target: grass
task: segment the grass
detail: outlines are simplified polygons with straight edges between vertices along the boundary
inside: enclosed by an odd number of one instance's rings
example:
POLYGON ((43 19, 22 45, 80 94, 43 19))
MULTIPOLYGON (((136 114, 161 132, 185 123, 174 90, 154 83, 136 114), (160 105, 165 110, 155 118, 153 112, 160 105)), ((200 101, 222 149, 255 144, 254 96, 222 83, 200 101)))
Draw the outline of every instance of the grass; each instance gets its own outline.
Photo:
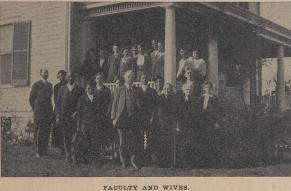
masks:
POLYGON ((146 177, 179 176, 291 176, 291 163, 284 162, 278 163, 274 163, 267 165, 259 165, 255 167, 241 168, 231 168, 209 169, 165 169, 161 168, 145 167, 139 170, 136 170, 132 168, 122 169, 116 164, 109 163, 104 165, 87 165, 81 164, 74 168, 64 162, 63 156, 60 155, 56 149, 50 149, 48 156, 39 159, 34 156, 34 148, 30 146, 12 145, 2 142, 1 169, 1 175, 5 177, 105 177, 103 176, 110 177, 139 176, 146 177))

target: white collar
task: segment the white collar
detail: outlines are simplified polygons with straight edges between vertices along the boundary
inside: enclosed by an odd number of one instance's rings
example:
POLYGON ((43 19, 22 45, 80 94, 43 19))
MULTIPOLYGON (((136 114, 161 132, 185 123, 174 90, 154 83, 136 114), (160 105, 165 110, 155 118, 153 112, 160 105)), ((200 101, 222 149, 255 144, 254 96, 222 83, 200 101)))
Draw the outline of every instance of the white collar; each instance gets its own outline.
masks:
POLYGON ((75 83, 72 84, 72 85, 68 83, 67 84, 67 88, 68 86, 69 91, 72 91, 75 85, 75 83))
POLYGON ((87 95, 90 101, 93 102, 94 95, 93 94, 91 95, 87 93, 87 95))
POLYGON ((96 85, 96 89, 99 90, 103 88, 103 85, 99 86, 96 85))
POLYGON ((131 85, 130 87, 129 84, 126 83, 125 85, 127 89, 131 89, 130 88, 132 89, 133 86, 131 85))
POLYGON ((145 84, 141 85, 143 91, 145 92, 147 90, 148 86, 149 85, 143 85, 145 84))

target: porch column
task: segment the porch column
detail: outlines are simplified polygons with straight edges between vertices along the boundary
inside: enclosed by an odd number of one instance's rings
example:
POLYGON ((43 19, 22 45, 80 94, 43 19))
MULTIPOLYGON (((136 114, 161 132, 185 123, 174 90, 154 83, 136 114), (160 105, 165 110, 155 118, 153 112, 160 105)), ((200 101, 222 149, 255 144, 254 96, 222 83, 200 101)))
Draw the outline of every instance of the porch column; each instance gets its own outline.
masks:
POLYGON ((166 83, 168 82, 172 84, 174 88, 175 91, 176 89, 176 33, 175 14, 175 9, 174 5, 170 5, 166 7, 165 8, 165 54, 164 73, 164 79, 166 83))
POLYGON ((283 111, 286 109, 285 100, 285 89, 284 72, 284 47, 281 45, 279 45, 277 51, 277 79, 276 92, 277 106, 279 110, 279 111, 283 111))
POLYGON ((218 69, 218 45, 216 37, 215 37, 212 35, 210 35, 208 41, 208 60, 207 65, 208 63, 207 70, 207 74, 209 81, 213 83, 214 87, 214 94, 217 95, 218 95, 219 76, 218 69))

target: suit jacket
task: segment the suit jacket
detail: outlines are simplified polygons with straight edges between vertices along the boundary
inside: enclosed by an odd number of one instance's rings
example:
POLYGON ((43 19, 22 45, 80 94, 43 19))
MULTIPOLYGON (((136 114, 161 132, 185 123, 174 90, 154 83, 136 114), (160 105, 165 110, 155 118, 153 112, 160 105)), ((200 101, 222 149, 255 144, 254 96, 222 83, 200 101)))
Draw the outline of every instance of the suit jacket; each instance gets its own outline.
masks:
POLYGON ((159 53, 158 55, 154 55, 154 51, 151 55, 152 65, 152 76, 154 79, 158 76, 164 77, 164 53, 159 53))
POLYGON ((116 79, 117 81, 119 66, 120 63, 121 57, 119 54, 116 58, 114 55, 110 55, 112 56, 109 56, 108 61, 108 72, 107 81, 110 82, 114 82, 116 79))
POLYGON ((40 81, 35 82, 32 87, 29 98, 29 102, 34 114, 34 120, 52 120, 53 113, 52 98, 53 91, 52 84, 48 82, 45 84, 42 80, 38 80, 40 81))
POLYGON ((110 89, 103 85, 101 89, 100 90, 96 89, 96 96, 99 103, 100 101, 100 112, 101 110, 100 114, 106 116, 108 116, 108 113, 110 109, 109 107, 111 100, 111 94, 110 89))
POLYGON ((108 58, 106 59, 105 57, 104 62, 101 67, 100 62, 100 58, 98 61, 97 70, 98 74, 99 72, 103 74, 103 78, 106 79, 107 79, 108 75, 109 66, 108 65, 108 58))
POLYGON ((182 134, 188 135, 192 133, 194 131, 192 130, 197 130, 198 128, 196 124, 197 118, 197 99, 192 96, 191 95, 187 101, 185 99, 184 93, 179 99, 178 110, 179 115, 178 119, 179 123, 179 126, 181 130, 182 134))
POLYGON ((60 82, 58 83, 54 86, 53 92, 54 96, 54 103, 56 106, 58 95, 59 89, 64 85, 67 83, 62 83, 60 82))
POLYGON ((139 87, 140 90, 138 92, 138 98, 140 105, 140 113, 142 118, 146 120, 148 120, 153 116, 153 112, 156 110, 158 101, 158 96, 156 92, 153 88, 149 87, 144 91, 143 92, 142 87, 139 87))
POLYGON ((113 120, 119 121, 121 116, 124 113, 122 112, 127 112, 126 116, 131 117, 134 115, 136 115, 140 107, 137 97, 138 93, 139 95, 138 91, 140 91, 140 89, 136 87, 132 87, 132 95, 131 97, 128 88, 124 85, 121 86, 118 86, 114 92, 114 96, 112 106, 111 115, 111 119, 113 120))
POLYGON ((203 96, 199 99, 197 107, 199 114, 199 118, 200 122, 199 122, 201 130, 212 130, 214 129, 214 125, 218 120, 218 113, 219 115, 218 106, 218 101, 216 97, 209 97, 207 108, 208 109, 203 109, 204 100, 204 96, 203 96))
POLYGON ((67 85, 62 86, 59 91, 58 96, 56 107, 56 114, 57 118, 71 117, 77 110, 77 107, 78 101, 81 95, 83 95, 84 91, 83 88, 80 87, 76 84, 75 84, 71 92, 69 90, 67 86, 67 85))

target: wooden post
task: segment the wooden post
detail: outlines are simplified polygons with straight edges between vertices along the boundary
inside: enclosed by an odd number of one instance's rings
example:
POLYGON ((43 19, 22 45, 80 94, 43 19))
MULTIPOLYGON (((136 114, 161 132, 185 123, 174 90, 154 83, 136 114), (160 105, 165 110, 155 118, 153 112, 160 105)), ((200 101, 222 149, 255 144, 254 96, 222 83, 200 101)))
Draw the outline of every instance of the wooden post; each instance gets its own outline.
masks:
MULTIPOLYGON (((218 95, 219 76, 218 69, 218 45, 216 37, 213 35, 213 31, 210 31, 210 34, 208 40, 208 60, 207 65, 208 63, 207 70, 207 75, 210 82, 213 83, 214 87, 214 94, 217 95, 218 95)), ((212 30, 212 27, 210 27, 210 30, 212 30)))
POLYGON ((176 38, 175 9, 174 5, 170 5, 166 7, 165 8, 165 54, 164 73, 164 78, 166 83, 168 82, 172 84, 174 88, 174 92, 176 89, 176 38))
POLYGON ((276 94, 277 106, 279 110, 280 111, 284 111, 286 107, 285 102, 285 88, 284 71, 284 47, 281 45, 279 45, 277 51, 277 77, 276 94))

